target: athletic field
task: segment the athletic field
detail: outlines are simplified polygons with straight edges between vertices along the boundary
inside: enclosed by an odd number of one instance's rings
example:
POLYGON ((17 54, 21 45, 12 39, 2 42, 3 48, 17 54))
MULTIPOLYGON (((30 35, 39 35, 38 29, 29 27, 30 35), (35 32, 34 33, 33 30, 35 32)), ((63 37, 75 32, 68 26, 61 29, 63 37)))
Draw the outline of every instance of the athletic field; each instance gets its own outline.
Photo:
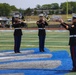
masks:
POLYGON ((46 41, 45 45, 46 49, 45 47, 46 52, 44 53, 43 54, 38 52, 39 51, 38 48, 38 31, 36 30, 23 30, 23 34, 22 39, 21 48, 22 54, 11 54, 13 53, 14 41, 13 34, 13 30, 0 30, 0 50, 1 55, 0 56, 3 58, 0 58, 0 68, 5 69, 5 67, 9 69, 10 68, 12 68, 12 70, 7 70, 9 71, 5 70, 5 73, 7 74, 4 74, 2 70, 0 70, 1 73, 0 74, 1 75, 9 75, 6 73, 8 72, 12 74, 8 74, 11 75, 30 75, 29 73, 30 71, 31 75, 35 75, 37 74, 35 73, 38 72, 38 74, 37 75, 76 75, 74 73, 70 73, 66 70, 70 70, 72 67, 71 62, 71 58, 70 58, 68 53, 70 52, 69 49, 68 40, 69 42, 69 32, 65 30, 47 30, 46 41), (31 68, 29 67, 34 68, 34 69, 27 70, 27 68, 31 68), (27 62, 31 61, 29 62, 34 61, 32 64, 27 62), (26 73, 24 74, 20 72, 21 71, 26 73), (22 64, 23 64, 22 66, 18 66, 18 65, 22 64), (35 64, 39 66, 37 66, 33 65, 35 64), (48 70, 48 69, 52 69, 53 70, 48 70), (35 61, 39 61, 37 62, 35 62, 35 61), (36 70, 33 70, 35 69, 36 67, 36 70), (18 73, 15 72, 18 71, 18 73), (1 52, 3 51, 4 53, 1 52), (24 70, 25 69, 26 67, 26 70, 24 70), (27 53, 27 57, 26 55, 27 53), (17 66, 16 64, 17 62, 17 66), (8 65, 9 63, 9 67, 8 65), (34 72, 35 74, 33 74, 34 72), (53 65, 50 65, 51 64, 53 65))
MULTIPOLYGON (((67 50, 68 51, 69 50, 68 39, 69 34, 68 31, 62 30, 47 30, 47 33, 45 47, 46 47, 52 51, 59 50, 67 50)), ((22 48, 37 48, 38 46, 38 31, 36 30, 23 30, 22 42, 21 47, 22 48)), ((10 30, 2 31, 1 29, 0 34, 0 50, 10 50, 11 49, 12 51, 14 44, 14 42, 13 31, 8 31, 10 30)))

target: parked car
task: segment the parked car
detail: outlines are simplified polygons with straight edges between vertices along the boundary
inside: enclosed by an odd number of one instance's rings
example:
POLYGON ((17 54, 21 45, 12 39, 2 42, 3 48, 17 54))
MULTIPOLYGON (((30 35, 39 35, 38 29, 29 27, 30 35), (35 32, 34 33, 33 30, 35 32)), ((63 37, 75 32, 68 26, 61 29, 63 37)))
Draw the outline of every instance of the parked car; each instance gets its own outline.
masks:
POLYGON ((72 22, 72 18, 71 18, 66 21, 68 22, 72 22))

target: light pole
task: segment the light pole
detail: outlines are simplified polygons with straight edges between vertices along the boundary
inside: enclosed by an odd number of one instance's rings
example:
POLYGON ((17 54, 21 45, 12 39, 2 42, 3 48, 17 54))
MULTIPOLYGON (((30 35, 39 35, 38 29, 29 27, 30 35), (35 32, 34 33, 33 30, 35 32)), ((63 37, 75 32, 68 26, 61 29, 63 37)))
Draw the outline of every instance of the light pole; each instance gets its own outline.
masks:
POLYGON ((67 1, 66 5, 67 3, 66 13, 68 19, 68 0, 67 1))

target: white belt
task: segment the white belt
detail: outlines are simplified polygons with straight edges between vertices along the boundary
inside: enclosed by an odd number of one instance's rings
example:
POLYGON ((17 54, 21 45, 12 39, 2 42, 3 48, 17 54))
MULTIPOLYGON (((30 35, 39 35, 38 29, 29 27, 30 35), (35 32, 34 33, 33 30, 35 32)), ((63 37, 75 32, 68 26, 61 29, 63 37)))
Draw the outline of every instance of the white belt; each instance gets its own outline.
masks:
POLYGON ((76 37, 76 35, 70 35, 70 37, 76 37))
POLYGON ((44 28, 37 28, 41 30, 44 29, 46 28, 44 28))
POLYGON ((22 29, 20 28, 14 28, 17 29, 22 29))

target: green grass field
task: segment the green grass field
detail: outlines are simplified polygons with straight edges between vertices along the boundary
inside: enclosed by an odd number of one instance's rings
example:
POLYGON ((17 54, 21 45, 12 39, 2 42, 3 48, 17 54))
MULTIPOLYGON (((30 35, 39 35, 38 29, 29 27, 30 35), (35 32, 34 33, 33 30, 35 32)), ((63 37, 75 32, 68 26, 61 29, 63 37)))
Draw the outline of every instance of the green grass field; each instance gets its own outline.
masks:
MULTIPOLYGON (((59 32, 52 30, 54 31, 47 31, 47 33, 45 47, 52 51, 66 50, 66 51, 70 52, 68 43, 69 39, 69 33, 67 30, 66 32, 58 31, 59 32)), ((23 32, 24 36, 23 34, 22 39, 21 48, 33 48, 38 47, 38 32, 33 30, 34 31, 28 30, 24 30, 23 32)), ((0 50, 13 50, 14 43, 13 32, 6 31, 4 32, 0 31, 0 50)), ((66 74, 69 75, 75 75, 75 73, 69 73, 71 74, 66 74)))
MULTIPOLYGON (((67 32, 61 32, 63 31, 58 32, 52 31, 47 31, 47 33, 45 47, 50 49, 52 51, 61 50, 65 50, 69 51, 68 38, 69 34, 67 30, 67 32)), ((22 41, 21 46, 21 48, 29 48, 38 47, 38 32, 36 31, 24 30, 26 31, 23 31, 22 41)), ((0 32, 0 50, 8 50, 12 49, 13 50, 14 43, 13 32, 0 32)))

